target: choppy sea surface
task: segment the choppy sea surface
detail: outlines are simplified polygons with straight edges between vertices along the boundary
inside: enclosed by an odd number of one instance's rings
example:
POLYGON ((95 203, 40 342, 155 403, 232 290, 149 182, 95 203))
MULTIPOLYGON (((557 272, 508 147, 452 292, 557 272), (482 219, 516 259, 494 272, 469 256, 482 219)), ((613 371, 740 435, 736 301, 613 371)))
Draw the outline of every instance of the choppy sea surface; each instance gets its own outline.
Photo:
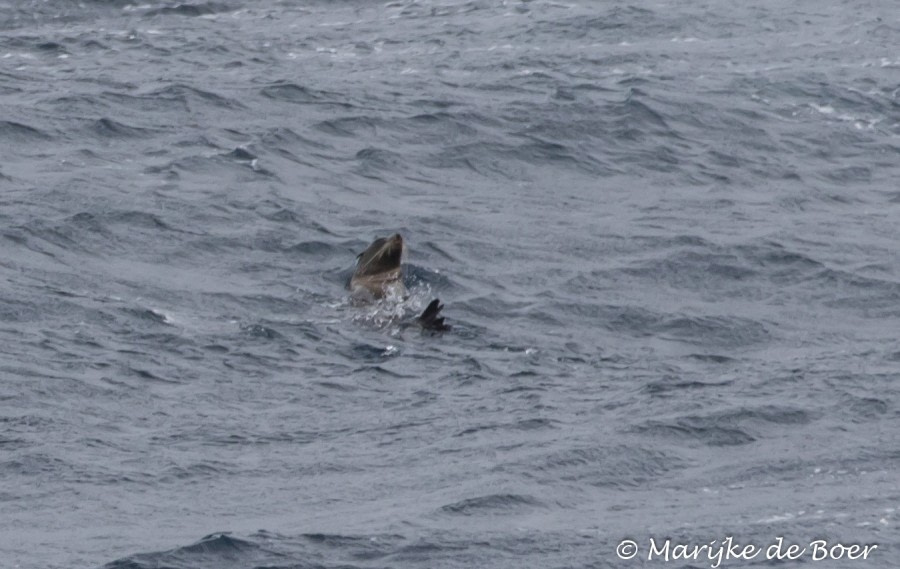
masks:
POLYGON ((798 544, 806 550, 797 560, 723 559, 721 567, 897 567, 900 516, 900 14, 894 1, 455 1, 264 1, 0 0, 0 566, 22 569, 499 568, 711 567, 710 558, 648 559, 650 539, 671 544, 798 544), (395 232, 406 237, 410 299, 399 306, 354 307, 344 286, 357 254, 374 238, 395 232), (442 299, 451 332, 431 337, 380 318, 390 309, 412 315, 433 297, 442 299), (809 543, 878 545, 865 560, 815 560, 809 543), (626 561, 617 546, 628 538, 638 546, 638 557, 626 561))

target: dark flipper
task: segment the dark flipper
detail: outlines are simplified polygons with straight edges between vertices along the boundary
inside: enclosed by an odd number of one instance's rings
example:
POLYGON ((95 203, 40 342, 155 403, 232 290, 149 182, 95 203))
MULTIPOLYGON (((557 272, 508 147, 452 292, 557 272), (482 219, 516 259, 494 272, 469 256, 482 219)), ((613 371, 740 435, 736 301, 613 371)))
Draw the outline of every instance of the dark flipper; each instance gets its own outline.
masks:
POLYGON ((424 311, 418 318, 419 323, 425 330, 440 331, 446 331, 450 329, 450 326, 444 323, 444 318, 439 314, 443 307, 443 306, 438 299, 434 299, 427 307, 424 311))

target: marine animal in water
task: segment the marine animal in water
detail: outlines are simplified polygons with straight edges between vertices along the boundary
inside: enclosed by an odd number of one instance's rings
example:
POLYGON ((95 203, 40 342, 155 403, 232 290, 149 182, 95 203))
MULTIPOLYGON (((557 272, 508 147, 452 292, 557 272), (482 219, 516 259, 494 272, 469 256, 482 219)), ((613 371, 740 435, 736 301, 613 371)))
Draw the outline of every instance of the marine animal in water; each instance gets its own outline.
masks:
MULTIPOLYGON (((400 234, 396 233, 394 235, 375 239, 366 250, 358 255, 356 267, 349 284, 351 295, 357 301, 373 301, 387 298, 399 300, 405 300, 408 296, 408 292, 403 282, 403 266, 404 240, 400 234)), ((433 299, 420 316, 414 322, 426 330, 445 331, 450 329, 440 314, 443 306, 438 299, 433 299)))
POLYGON ((357 256, 356 268, 350 282, 351 295, 358 300, 374 300, 389 297, 404 299, 408 294, 403 282, 402 260, 404 248, 404 242, 401 234, 395 234, 389 237, 375 239, 369 247, 357 256))

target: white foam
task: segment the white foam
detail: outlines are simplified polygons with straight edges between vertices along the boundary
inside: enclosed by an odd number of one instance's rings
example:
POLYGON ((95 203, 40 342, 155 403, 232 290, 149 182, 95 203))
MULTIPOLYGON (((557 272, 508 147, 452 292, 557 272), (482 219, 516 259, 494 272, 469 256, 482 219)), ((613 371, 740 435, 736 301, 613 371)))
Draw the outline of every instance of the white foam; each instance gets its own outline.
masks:
POLYGON ((834 114, 835 110, 834 108, 827 104, 823 105, 819 105, 815 103, 810 103, 809 106, 815 110, 823 114, 829 115, 834 114))

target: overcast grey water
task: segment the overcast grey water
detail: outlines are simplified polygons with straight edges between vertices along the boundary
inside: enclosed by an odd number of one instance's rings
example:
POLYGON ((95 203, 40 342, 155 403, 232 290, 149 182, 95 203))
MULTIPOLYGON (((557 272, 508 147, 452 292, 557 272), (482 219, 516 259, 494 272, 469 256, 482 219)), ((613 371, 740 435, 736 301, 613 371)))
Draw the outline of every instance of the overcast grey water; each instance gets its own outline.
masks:
POLYGON ((0 0, 0 566, 22 569, 580 568, 716 566, 715 551, 724 541, 761 548, 754 558, 720 557, 720 567, 898 567, 900 512, 900 12, 893 0, 595 2, 574 0, 264 1, 0 0), (396 232, 406 239, 408 300, 398 305, 354 306, 345 287, 357 255, 375 238, 396 232), (415 312, 440 297, 451 332, 433 336, 398 326, 394 317, 415 312), (796 560, 767 559, 778 540, 804 548, 796 560), (709 545, 692 558, 675 555, 678 545, 709 545), (877 545, 865 559, 847 560, 853 551, 851 545, 877 545), (669 561, 650 548, 669 542, 669 561))

